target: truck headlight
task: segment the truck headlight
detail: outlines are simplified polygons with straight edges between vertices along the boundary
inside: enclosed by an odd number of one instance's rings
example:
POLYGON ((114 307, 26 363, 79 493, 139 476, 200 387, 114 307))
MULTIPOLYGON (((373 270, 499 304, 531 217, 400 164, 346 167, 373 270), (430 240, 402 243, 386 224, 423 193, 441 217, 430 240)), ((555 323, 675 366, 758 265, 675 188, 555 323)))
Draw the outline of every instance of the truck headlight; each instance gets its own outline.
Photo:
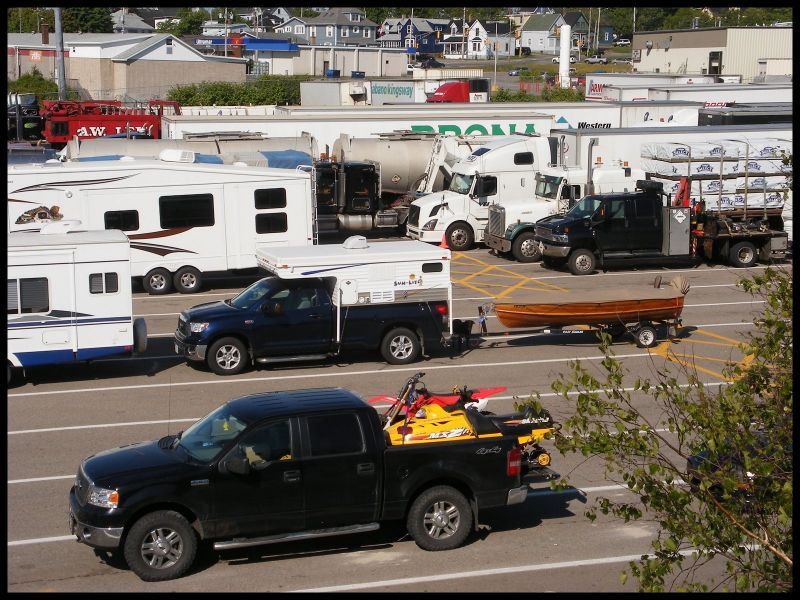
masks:
POLYGON ((557 242, 564 243, 569 243, 569 239, 567 235, 552 235, 552 239, 557 242))
POLYGON ((431 219, 424 224, 421 229, 423 230, 430 231, 435 229, 437 223, 437 219, 431 219))
POLYGON ((209 324, 208 322, 191 322, 190 325, 190 331, 193 333, 202 333, 208 328, 209 324))
POLYGON ((119 501, 119 495, 118 491, 101 488, 91 484, 89 490, 88 499, 88 503, 103 508, 117 508, 119 501))

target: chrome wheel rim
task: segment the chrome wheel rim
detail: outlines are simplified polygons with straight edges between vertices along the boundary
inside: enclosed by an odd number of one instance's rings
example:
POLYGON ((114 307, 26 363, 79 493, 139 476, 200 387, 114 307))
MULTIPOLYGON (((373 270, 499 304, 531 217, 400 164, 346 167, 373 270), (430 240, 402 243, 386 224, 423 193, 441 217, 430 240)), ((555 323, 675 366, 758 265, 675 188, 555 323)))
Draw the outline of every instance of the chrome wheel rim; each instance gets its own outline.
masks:
POLYGON ((192 273, 188 272, 182 274, 180 278, 180 282, 182 286, 186 289, 190 289, 194 288, 197 284, 197 277, 192 273))
POLYGON ((406 336, 398 336, 393 338, 390 347, 391 354, 396 358, 401 359, 405 359, 411 356, 414 347, 411 339, 406 336))
POLYGON ((459 528, 460 522, 460 513, 456 506, 446 501, 439 501, 432 504, 426 511, 423 520, 425 529, 430 537, 434 539, 445 539, 453 536, 459 528))
POLYGON ((179 533, 173 529, 165 528, 157 528, 148 532, 143 541, 140 549, 141 557, 148 566, 155 569, 165 569, 174 566, 180 559, 183 553, 184 546, 183 541, 179 533))
POLYGON ((576 263, 576 267, 581 271, 588 272, 591 268, 592 264, 591 258, 587 255, 583 254, 577 258, 576 263))
POLYGON ((232 345, 224 345, 219 348, 215 357, 217 363, 222 369, 229 370, 236 368, 239 364, 241 360, 241 355, 238 348, 232 345))
POLYGON ((538 256, 539 252, 538 242, 535 242, 532 238, 524 241, 521 245, 520 249, 524 257, 534 257, 538 256))
POLYGON ((744 247, 739 249, 738 255, 738 259, 741 263, 745 264, 749 264, 753 260, 754 254, 753 250, 748 247, 744 247))
POLYGON ((149 280, 151 288, 157 290, 161 290, 165 288, 167 284, 166 277, 162 274, 154 274, 150 276, 149 280))
POLYGON ((453 231, 450 238, 451 244, 454 248, 461 248, 466 244, 467 238, 466 232, 462 229, 458 229, 453 231))
POLYGON ((655 341, 655 336, 653 332, 649 330, 644 330, 646 331, 641 332, 639 336, 640 343, 645 346, 649 346, 655 341))

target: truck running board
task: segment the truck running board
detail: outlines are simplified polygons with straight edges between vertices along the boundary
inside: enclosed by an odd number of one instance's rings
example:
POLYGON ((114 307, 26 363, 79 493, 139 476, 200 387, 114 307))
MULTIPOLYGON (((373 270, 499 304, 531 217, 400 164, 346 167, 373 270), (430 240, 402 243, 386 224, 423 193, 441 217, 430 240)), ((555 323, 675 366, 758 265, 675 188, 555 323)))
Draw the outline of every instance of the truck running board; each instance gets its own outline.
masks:
POLYGON ((328 358, 329 354, 315 354, 311 355, 303 355, 285 356, 267 357, 257 358, 256 363, 274 363, 298 361, 321 360, 328 358))
POLYGON ((372 531, 379 529, 379 523, 367 523, 369 524, 354 525, 321 529, 274 535, 255 538, 237 538, 228 541, 216 542, 213 546, 215 550, 221 550, 234 549, 253 546, 315 538, 326 537, 336 535, 351 534, 372 531))

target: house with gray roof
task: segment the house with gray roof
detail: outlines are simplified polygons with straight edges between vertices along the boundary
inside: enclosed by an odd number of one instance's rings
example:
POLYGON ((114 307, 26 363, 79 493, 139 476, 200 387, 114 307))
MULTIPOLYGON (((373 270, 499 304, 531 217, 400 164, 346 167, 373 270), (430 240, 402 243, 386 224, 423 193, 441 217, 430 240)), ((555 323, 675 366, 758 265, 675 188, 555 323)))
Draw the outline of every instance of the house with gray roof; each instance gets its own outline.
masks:
POLYGON ((520 32, 519 43, 520 47, 529 47, 532 53, 540 53, 556 55, 559 51, 559 38, 558 34, 560 27, 566 24, 562 15, 553 13, 553 14, 530 15, 523 25, 520 32))
POLYGON ((113 25, 113 31, 116 33, 155 33, 155 28, 144 21, 140 16, 135 13, 131 13, 127 8, 123 8, 111 14, 113 25))
POLYGON ((315 17, 306 17, 302 18, 294 16, 275 30, 279 32, 305 36, 311 46, 378 46, 377 34, 378 24, 366 18, 366 14, 361 9, 346 7, 334 7, 315 17))

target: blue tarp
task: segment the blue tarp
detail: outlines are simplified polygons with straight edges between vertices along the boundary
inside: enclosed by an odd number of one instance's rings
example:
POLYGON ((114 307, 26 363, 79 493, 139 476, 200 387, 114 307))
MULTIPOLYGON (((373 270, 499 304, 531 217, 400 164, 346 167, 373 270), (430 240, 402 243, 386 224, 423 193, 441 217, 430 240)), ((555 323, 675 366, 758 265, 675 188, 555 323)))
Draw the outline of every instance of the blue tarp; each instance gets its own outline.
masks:
POLYGON ((301 151, 293 150, 284 150, 280 151, 263 151, 259 152, 267 159, 269 168, 277 168, 294 169, 301 165, 312 166, 312 159, 309 154, 301 151))
POLYGON ((194 163, 220 164, 224 164, 222 158, 218 155, 203 154, 199 153, 195 153, 195 158, 194 163))
POLYGON ((119 160, 123 155, 115 154, 117 155, 104 155, 92 156, 78 157, 74 160, 81 162, 102 161, 119 160))

